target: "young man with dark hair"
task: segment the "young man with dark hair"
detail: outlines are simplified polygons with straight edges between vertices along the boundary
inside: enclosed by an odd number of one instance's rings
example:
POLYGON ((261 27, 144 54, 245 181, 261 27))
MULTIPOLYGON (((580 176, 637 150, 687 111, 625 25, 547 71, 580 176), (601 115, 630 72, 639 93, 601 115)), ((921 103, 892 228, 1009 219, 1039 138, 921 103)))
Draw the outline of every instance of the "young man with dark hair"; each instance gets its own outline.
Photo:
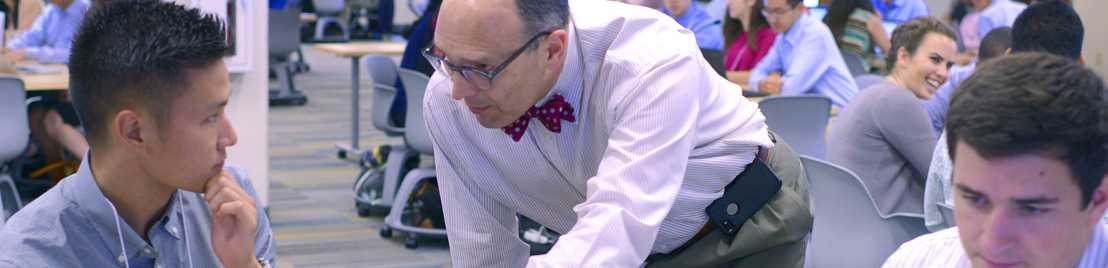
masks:
MULTIPOLYGON (((1048 0, 1030 6, 1016 19, 1011 32, 1012 37, 1011 48, 1005 53, 1014 54, 1037 51, 1064 57, 1083 65, 1084 61, 1081 55, 1081 44, 1084 36, 1083 26, 1078 15, 1069 4, 1056 0, 1048 0)), ((952 225, 943 220, 938 209, 938 203, 953 205, 953 189, 951 185, 951 175, 952 163, 947 153, 946 135, 941 135, 934 151, 925 189, 924 208, 927 227, 933 231, 944 229, 952 225)))
POLYGON ((224 163, 227 147, 235 144, 237 137, 223 109, 229 101, 231 90, 227 68, 222 58, 227 49, 225 31, 221 23, 212 16, 168 2, 152 0, 136 0, 111 3, 92 13, 75 38, 71 63, 71 94, 79 116, 86 126, 90 147, 77 173, 67 178, 14 215, 0 232, 0 266, 35 267, 268 267, 275 256, 275 241, 267 218, 244 168, 224 163))
POLYGON ((1108 88, 1094 72, 1068 59, 1043 53, 1021 53, 987 62, 957 90, 953 98, 946 128, 949 138, 947 142, 954 165, 953 177, 956 227, 919 237, 902 245, 886 262, 885 267, 989 267, 1064 267, 1095 268, 1108 267, 1108 226, 1100 222, 1108 206, 1108 142, 1108 88))

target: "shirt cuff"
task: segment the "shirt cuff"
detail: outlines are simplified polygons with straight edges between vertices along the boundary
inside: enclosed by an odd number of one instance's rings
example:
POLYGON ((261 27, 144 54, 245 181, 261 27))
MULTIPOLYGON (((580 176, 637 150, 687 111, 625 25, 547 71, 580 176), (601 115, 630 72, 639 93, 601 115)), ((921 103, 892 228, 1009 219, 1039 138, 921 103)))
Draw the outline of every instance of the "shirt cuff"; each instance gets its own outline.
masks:
POLYGON ((45 49, 40 47, 27 47, 23 49, 27 50, 26 51, 26 59, 30 59, 38 61, 41 63, 45 63, 44 62, 40 57, 42 57, 44 53, 43 53, 45 49))

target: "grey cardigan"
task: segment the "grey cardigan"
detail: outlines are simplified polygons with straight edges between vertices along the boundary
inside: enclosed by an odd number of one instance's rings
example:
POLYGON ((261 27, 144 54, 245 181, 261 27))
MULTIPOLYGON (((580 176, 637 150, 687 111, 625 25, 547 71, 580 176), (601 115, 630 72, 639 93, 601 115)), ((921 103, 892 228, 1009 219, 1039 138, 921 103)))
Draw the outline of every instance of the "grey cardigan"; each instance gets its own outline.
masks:
POLYGON ((928 116, 916 96, 910 91, 890 82, 882 82, 860 92, 842 111, 836 120, 830 134, 827 149, 827 160, 847 168, 857 174, 864 183, 880 212, 886 215, 899 212, 922 214, 925 180, 937 139, 928 116))

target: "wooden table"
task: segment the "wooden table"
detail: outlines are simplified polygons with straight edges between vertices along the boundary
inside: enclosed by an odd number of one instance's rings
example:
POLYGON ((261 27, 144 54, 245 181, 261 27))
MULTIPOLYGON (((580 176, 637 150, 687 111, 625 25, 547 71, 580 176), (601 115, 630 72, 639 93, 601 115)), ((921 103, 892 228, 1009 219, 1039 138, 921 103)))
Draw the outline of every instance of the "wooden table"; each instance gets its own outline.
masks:
POLYGON ((360 58, 366 55, 373 54, 381 54, 393 56, 397 56, 403 54, 407 44, 399 42, 362 42, 360 43, 340 43, 318 44, 314 45, 313 48, 320 51, 333 54, 344 57, 348 57, 352 59, 352 123, 352 139, 349 145, 340 142, 335 145, 339 149, 338 158, 344 158, 352 154, 360 160, 364 151, 359 148, 359 137, 360 85, 359 74, 360 58))
MULTIPOLYGON (((25 89, 28 91, 67 90, 69 86, 69 71, 67 66, 63 64, 47 64, 43 66, 59 70, 61 71, 56 73, 34 74, 20 74, 19 77, 24 81, 25 89)), ((15 66, 38 64, 33 62, 20 62, 15 66)))

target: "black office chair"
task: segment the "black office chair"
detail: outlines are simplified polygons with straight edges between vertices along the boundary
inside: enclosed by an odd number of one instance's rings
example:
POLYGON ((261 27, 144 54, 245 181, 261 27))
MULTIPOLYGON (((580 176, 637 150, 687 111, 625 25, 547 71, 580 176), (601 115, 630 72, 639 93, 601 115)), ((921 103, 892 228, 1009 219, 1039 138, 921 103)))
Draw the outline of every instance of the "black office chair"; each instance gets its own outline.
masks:
POLYGON ((724 56, 722 52, 718 50, 701 48, 702 55, 704 58, 721 77, 726 77, 726 70, 724 64, 724 56))
POLYGON ((291 54, 299 49, 300 45, 299 19, 300 13, 300 8, 290 8, 283 10, 269 10, 269 38, 268 42, 269 52, 269 69, 276 74, 280 88, 269 90, 269 99, 271 104, 280 103, 287 103, 297 105, 302 105, 307 102, 307 97, 300 91, 295 88, 292 78, 296 64, 290 61, 291 54))

